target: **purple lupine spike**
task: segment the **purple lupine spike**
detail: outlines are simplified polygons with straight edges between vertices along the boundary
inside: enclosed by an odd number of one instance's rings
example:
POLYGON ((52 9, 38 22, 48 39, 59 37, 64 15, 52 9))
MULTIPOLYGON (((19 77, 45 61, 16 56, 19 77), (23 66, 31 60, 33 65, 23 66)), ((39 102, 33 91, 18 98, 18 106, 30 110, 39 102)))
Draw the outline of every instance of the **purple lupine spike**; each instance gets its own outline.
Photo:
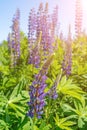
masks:
POLYGON ((59 98, 58 97, 58 93, 57 95, 56 88, 58 86, 55 85, 54 84, 48 93, 49 97, 53 99, 59 98))
POLYGON ((20 57, 20 27, 19 26, 20 22, 19 24, 20 16, 20 12, 18 8, 14 16, 12 21, 13 23, 12 27, 11 25, 12 31, 10 38, 11 36, 10 45, 11 54, 12 56, 10 57, 14 58, 10 60, 14 63, 10 63, 13 64, 15 66, 16 65, 18 60, 20 57))
POLYGON ((71 74, 72 60, 72 46, 71 33, 71 29, 69 25, 69 29, 68 40, 66 42, 65 47, 66 45, 65 52, 65 53, 62 65, 63 72, 67 77, 71 74))
POLYGON ((54 40, 55 32, 57 31, 55 31, 57 24, 57 17, 56 17, 58 13, 58 7, 55 8, 53 13, 52 16, 48 14, 48 3, 47 3, 45 8, 44 15, 44 21, 45 19, 43 26, 44 24, 43 31, 43 38, 41 39, 43 39, 42 43, 43 43, 44 52, 46 52, 43 54, 48 55, 53 52, 53 45, 55 38, 54 40))
POLYGON ((43 3, 40 3, 37 13, 37 24, 36 35, 38 39, 41 31, 42 31, 42 27, 43 21, 42 22, 43 14, 43 3))
POLYGON ((28 28, 29 30, 28 35, 29 49, 31 49, 32 44, 34 44, 36 40, 36 34, 35 36, 36 28, 36 15, 34 7, 33 9, 31 9, 29 16, 29 21, 28 28))
POLYGON ((39 67, 40 61, 40 56, 38 48, 38 46, 35 46, 32 50, 30 55, 29 62, 31 64, 33 64, 37 69, 39 67))
POLYGON ((34 64, 35 68, 36 67, 40 65, 40 61, 41 57, 40 52, 42 53, 43 59, 45 59, 46 60, 48 56, 49 55, 53 53, 53 48, 52 43, 53 45, 54 39, 55 31, 57 23, 57 19, 55 15, 55 13, 56 15, 58 10, 57 6, 54 10, 53 16, 49 15, 48 10, 48 4, 47 2, 44 9, 43 7, 43 3, 40 3, 40 5, 37 12, 36 13, 34 9, 31 10, 29 17, 29 29, 28 27, 29 31, 28 35, 29 45, 29 63, 34 64), (38 40, 40 36, 40 32, 42 35, 41 34, 41 39, 40 41, 38 46, 38 40), (33 50, 37 50, 35 52, 37 51, 36 55, 33 50))
POLYGON ((50 54, 52 47, 51 39, 52 37, 51 38, 50 33, 51 29, 50 31, 51 27, 50 25, 51 25, 50 21, 51 23, 50 19, 50 15, 48 13, 48 3, 46 3, 45 8, 43 11, 42 15, 40 16, 41 20, 40 24, 41 23, 40 27, 41 25, 42 37, 41 43, 43 48, 44 59, 46 59, 49 54, 50 54))
POLYGON ((15 39, 14 38, 15 44, 16 49, 15 47, 16 51, 15 49, 16 55, 17 60, 20 56, 20 27, 19 26, 20 22, 19 24, 20 17, 20 13, 19 9, 17 9, 14 20, 13 25, 13 31, 15 35, 16 36, 13 36, 15 39))
POLYGON ((82 31, 82 22, 83 18, 82 20, 83 14, 82 5, 81 0, 76 0, 75 11, 75 33, 77 37, 81 35, 82 31))
MULTIPOLYGON (((53 28, 55 28, 57 26, 58 16, 58 7, 57 5, 54 9, 52 16, 52 20, 53 28)), ((54 30, 54 31, 55 31, 56 30, 54 30)))
POLYGON ((36 30, 37 22, 36 24, 37 20, 36 22, 37 18, 36 20, 36 14, 34 9, 32 9, 29 16, 29 31, 28 35, 29 47, 29 56, 30 54, 29 59, 28 63, 30 64, 32 64, 36 67, 39 67, 40 61, 40 57, 38 45, 36 43, 37 39, 36 38, 36 30))
POLYGON ((53 85, 49 91, 48 92, 49 97, 52 99, 57 99, 58 98, 58 94, 56 90, 58 85, 61 78, 61 74, 59 75, 58 75, 53 85))
POLYGON ((11 34, 9 32, 7 40, 8 42, 8 48, 10 51, 11 47, 11 34))
POLYGON ((58 26, 58 7, 57 5, 54 9, 53 13, 51 17, 52 21, 51 26, 51 35, 52 39, 51 37, 52 48, 54 49, 56 47, 53 47, 53 44, 55 40, 55 35, 57 35, 59 34, 56 34, 56 30, 58 26))
POLYGON ((47 78, 46 74, 47 74, 49 66, 51 65, 54 55, 51 55, 49 58, 44 64, 42 68, 36 76, 35 74, 35 80, 33 81, 31 86, 30 87, 30 93, 29 91, 30 98, 30 102, 28 103, 30 108, 29 113, 28 111, 28 116, 32 117, 36 116, 37 118, 41 118, 41 116, 43 113, 43 109, 46 103, 45 104, 45 99, 46 93, 44 93, 44 89, 46 88, 46 83, 45 83, 47 78))
MULTIPOLYGON (((37 116, 39 118, 41 114, 40 112, 43 112, 43 108, 45 105, 44 97, 45 97, 44 91, 45 87, 43 90, 43 86, 45 83, 45 82, 42 77, 44 76, 40 77, 40 81, 38 80, 37 80, 36 85, 34 82, 34 86, 32 82, 32 87, 33 85, 32 90, 30 86, 30 94, 29 92, 30 98, 30 104, 29 102, 30 109, 29 113, 28 113, 30 117, 32 117, 31 113, 33 113, 33 116, 37 116), (43 81, 43 84, 42 83, 43 81)), ((39 79, 39 74, 38 77, 39 79)))

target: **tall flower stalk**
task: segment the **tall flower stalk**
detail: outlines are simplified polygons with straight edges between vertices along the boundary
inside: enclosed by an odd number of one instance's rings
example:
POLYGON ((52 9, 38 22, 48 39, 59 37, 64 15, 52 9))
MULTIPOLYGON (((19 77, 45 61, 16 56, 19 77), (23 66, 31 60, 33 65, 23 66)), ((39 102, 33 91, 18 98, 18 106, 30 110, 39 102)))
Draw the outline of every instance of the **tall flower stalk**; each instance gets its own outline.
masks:
POLYGON ((55 40, 55 35, 59 35, 57 34, 56 33, 57 29, 56 31, 58 24, 58 6, 56 6, 53 11, 53 13, 51 17, 52 21, 51 26, 51 38, 52 36, 51 43, 53 44, 55 40))
POLYGON ((57 25, 57 20, 56 16, 58 12, 58 8, 57 7, 55 8, 53 14, 51 14, 53 15, 49 14, 48 9, 48 4, 47 2, 44 9, 43 4, 44 3, 40 3, 39 7, 36 13, 34 9, 32 9, 29 15, 28 33, 29 49, 29 63, 34 64, 35 68, 36 67, 40 65, 40 61, 41 57, 40 53, 42 50, 42 53, 43 59, 47 59, 48 56, 53 53, 53 43, 55 39, 53 38, 55 34, 55 30, 57 25), (38 46, 37 44, 39 43, 37 42, 39 38, 40 34, 41 33, 42 33, 41 38, 39 45, 39 49, 37 48, 38 46), (38 51, 35 56, 35 57, 33 56, 34 54, 33 48, 34 49, 38 51), (36 63, 37 61, 38 63, 38 64, 36 63), (37 60, 34 59, 36 58, 37 60))
MULTIPOLYGON (((34 65, 35 67, 39 67, 40 63, 40 59, 39 48, 38 43, 39 45, 36 35, 37 22, 37 18, 36 13, 34 9, 31 9, 31 11, 29 15, 29 26, 28 24, 29 28, 28 27, 29 30, 28 35, 29 49, 29 62, 28 60, 29 63, 34 65)), ((39 36, 38 37, 39 39, 39 36)))
POLYGON ((58 97, 58 95, 57 90, 56 90, 61 78, 61 74, 57 76, 55 80, 53 85, 49 91, 48 94, 51 99, 57 99, 58 97))
POLYGON ((50 52, 50 51, 52 48, 52 44, 50 40, 51 39, 50 34, 50 30, 51 28, 50 23, 51 25, 50 16, 48 12, 48 3, 46 3, 45 8, 44 8, 42 13, 39 12, 41 12, 40 6, 38 11, 40 15, 41 14, 43 15, 39 16, 40 17, 40 21, 42 21, 39 23, 43 23, 41 25, 42 37, 41 44, 43 48, 43 54, 45 58, 46 58, 46 57, 50 52))
POLYGON ((82 7, 81 0, 76 0, 76 4, 75 17, 75 30, 76 36, 77 36, 81 35, 82 29, 82 7))
POLYGON ((12 28, 12 32, 11 35, 8 36, 9 50, 10 48, 11 54, 11 67, 15 66, 17 63, 20 57, 20 22, 19 24, 20 18, 20 12, 18 8, 15 14, 13 19, 13 23, 11 27, 12 28))
POLYGON ((46 82, 45 84, 47 77, 47 75, 46 77, 48 70, 48 69, 52 62, 54 55, 53 55, 51 56, 50 56, 48 60, 45 62, 42 68, 38 74, 36 76, 35 74, 35 79, 30 87, 30 93, 29 91, 30 98, 30 102, 28 103, 30 108, 29 113, 28 111, 28 115, 31 117, 34 117, 41 118, 41 116, 43 113, 44 107, 46 103, 45 104, 45 100, 46 92, 45 94, 44 90, 46 87, 46 82))
POLYGON ((72 62, 72 46, 71 33, 71 28, 69 25, 69 29, 68 38, 65 44, 65 52, 63 61, 62 66, 63 72, 67 77, 71 74, 72 62))

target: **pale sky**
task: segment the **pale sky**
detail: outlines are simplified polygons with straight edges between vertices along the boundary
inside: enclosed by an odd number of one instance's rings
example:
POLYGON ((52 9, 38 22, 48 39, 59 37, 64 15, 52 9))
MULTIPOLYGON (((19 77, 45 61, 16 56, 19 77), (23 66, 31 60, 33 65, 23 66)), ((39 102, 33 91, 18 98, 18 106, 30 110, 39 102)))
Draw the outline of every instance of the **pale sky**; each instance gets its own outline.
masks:
MULTIPOLYGON (((9 32, 11 32, 11 30, 10 26, 12 25, 12 21, 13 15, 14 15, 17 8, 21 9, 20 10, 21 15, 20 24, 21 30, 25 32, 27 35, 28 29, 28 17, 30 9, 34 7, 35 8, 37 9, 39 5, 40 2, 46 3, 47 1, 49 4, 49 9, 50 11, 54 9, 52 8, 56 6, 54 5, 58 5, 59 8, 58 21, 60 25, 60 31, 64 31, 63 32, 66 37, 67 31, 68 33, 68 28, 69 24, 71 24, 72 32, 73 35, 74 33, 74 26, 75 22, 74 24, 75 18, 75 0, 0 0, 0 43, 2 40, 6 40, 9 32)), ((82 5, 84 5, 83 14, 84 14, 83 17, 83 29, 84 27, 87 31, 87 12, 86 5, 87 7, 87 2, 86 2, 87 0, 82 0, 84 4, 82 5)))

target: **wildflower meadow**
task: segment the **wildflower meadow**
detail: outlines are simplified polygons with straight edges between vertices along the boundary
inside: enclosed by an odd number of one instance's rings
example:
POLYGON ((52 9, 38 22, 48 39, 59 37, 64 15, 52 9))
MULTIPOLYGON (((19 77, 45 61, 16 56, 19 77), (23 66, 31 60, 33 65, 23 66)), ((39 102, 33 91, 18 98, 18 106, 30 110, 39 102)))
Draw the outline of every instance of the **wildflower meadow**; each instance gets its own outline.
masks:
POLYGON ((11 31, 7 36, 7 40, 2 41, 0 45, 0 130, 87 130, 87 36, 86 32, 82 29, 82 25, 83 19, 82 14, 83 14, 80 2, 80 0, 75 0, 75 22, 73 23, 75 27, 75 33, 73 38, 72 35, 71 25, 68 25, 67 30, 68 33, 66 37, 64 37, 63 32, 58 33, 58 28, 59 18, 58 20, 59 12, 59 8, 57 4, 50 13, 49 8, 49 3, 40 3, 36 10, 33 6, 29 12, 28 20, 28 24, 27 28, 28 32, 26 35, 21 29, 20 24, 21 12, 18 7, 12 19, 11 31))

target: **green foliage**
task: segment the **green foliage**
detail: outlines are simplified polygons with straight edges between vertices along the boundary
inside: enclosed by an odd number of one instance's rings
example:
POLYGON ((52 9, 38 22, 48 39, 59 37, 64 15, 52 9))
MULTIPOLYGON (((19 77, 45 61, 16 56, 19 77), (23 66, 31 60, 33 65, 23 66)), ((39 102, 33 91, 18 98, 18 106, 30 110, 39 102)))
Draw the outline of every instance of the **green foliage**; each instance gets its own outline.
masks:
POLYGON ((70 116, 63 118, 59 118, 59 116, 57 114, 56 117, 54 119, 57 126, 62 129, 67 130, 71 130, 73 129, 69 128, 75 124, 75 122, 69 120, 72 119, 72 116, 70 116))
MULTIPOLYGON (((27 112, 27 107, 28 109, 27 103, 29 100, 29 96, 27 91, 23 90, 22 91, 23 86, 22 82, 16 86, 13 91, 9 94, 4 95, 4 94, 2 91, 0 94, 0 104, 1 102, 0 107, 0 112, 1 110, 0 116, 2 127, 3 130, 5 126, 6 128, 4 129, 7 129, 8 128, 6 124, 9 124, 9 127, 11 127, 20 120, 20 121, 23 120, 23 119, 25 116, 27 112)), ((15 127, 17 126, 18 128, 17 124, 15 127)))
POLYGON ((71 106, 67 104, 63 104, 63 106, 62 107, 65 113, 68 112, 70 113, 71 112, 73 116, 73 119, 74 117, 76 121, 79 128, 83 128, 86 124, 87 120, 87 107, 84 103, 84 105, 79 102, 75 101, 74 100, 74 105, 72 108, 71 106))
POLYGON ((58 86, 57 85, 58 93, 64 94, 62 95, 66 96, 67 96, 67 95, 71 97, 75 98, 79 100, 83 103, 84 103, 84 99, 83 94, 84 94, 86 93, 82 91, 80 87, 79 87, 75 84, 73 84, 71 79, 68 79, 68 81, 65 75, 61 80, 58 86))
MULTIPOLYGON (((21 55, 20 60, 17 66, 13 68, 10 67, 10 54, 7 41, 3 41, 3 42, 0 46, 0 130, 79 130, 86 130, 87 126, 87 40, 85 36, 81 37, 78 38, 72 41, 72 73, 67 79, 67 77, 63 75, 62 68, 62 62, 64 55, 64 46, 65 42, 60 40, 61 39, 56 39, 54 45, 57 45, 54 49, 55 57, 54 55, 53 61, 49 69, 47 76, 47 82, 46 80, 47 86, 44 92, 48 92, 53 85, 55 81, 57 76, 58 76, 58 83, 57 88, 58 98, 54 100, 47 96, 45 100, 46 101, 46 105, 41 119, 31 118, 27 116, 27 113, 29 109, 28 106, 27 102, 29 102, 29 87, 34 79, 35 74, 37 74, 41 68, 36 68, 32 65, 28 64, 29 53, 28 46, 28 39, 26 35, 22 32, 21 33, 21 55)), ((43 66, 44 62, 45 61, 41 61, 41 66, 43 66)))

